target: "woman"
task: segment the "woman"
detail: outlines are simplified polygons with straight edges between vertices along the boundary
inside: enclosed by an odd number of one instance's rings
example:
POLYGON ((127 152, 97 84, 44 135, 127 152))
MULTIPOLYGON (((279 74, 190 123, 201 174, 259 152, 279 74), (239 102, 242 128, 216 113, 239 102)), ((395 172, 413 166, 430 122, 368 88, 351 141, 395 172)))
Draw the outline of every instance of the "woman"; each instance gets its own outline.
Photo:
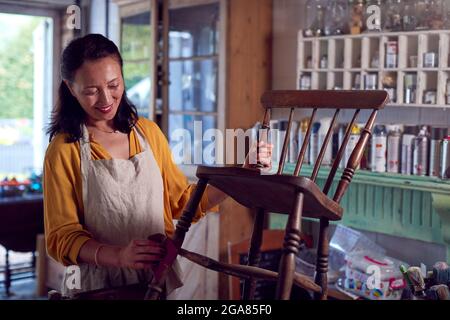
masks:
MULTIPOLYGON (((79 265, 81 273, 81 287, 75 292, 121 286, 149 280, 149 268, 161 260, 164 250, 158 242, 147 240, 148 236, 154 234, 174 235, 174 226, 172 220, 180 217, 194 187, 188 184, 186 178, 173 162, 167 141, 155 123, 143 118, 138 118, 135 108, 126 97, 122 69, 123 64, 121 56, 115 44, 101 35, 91 34, 71 42, 62 54, 61 75, 63 80, 59 89, 59 100, 54 110, 48 132, 51 140, 46 153, 44 167, 44 200, 46 241, 48 254, 65 266, 79 265)), ((214 207, 226 198, 226 194, 208 185, 196 215, 196 221, 208 211, 215 211, 214 207)), ((181 285, 178 268, 175 264, 166 283, 167 294, 181 285)), ((271 147, 260 145, 260 160, 269 168, 271 147)), ((70 295, 75 294, 63 280, 63 294, 70 295)))

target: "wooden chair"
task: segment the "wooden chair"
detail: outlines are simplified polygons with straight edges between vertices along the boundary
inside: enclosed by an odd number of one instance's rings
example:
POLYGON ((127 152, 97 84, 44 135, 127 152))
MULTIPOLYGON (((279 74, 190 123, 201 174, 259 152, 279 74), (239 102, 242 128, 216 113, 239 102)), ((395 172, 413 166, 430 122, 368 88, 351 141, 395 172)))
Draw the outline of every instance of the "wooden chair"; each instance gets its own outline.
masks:
POLYGON ((328 236, 329 221, 336 221, 342 219, 343 211, 339 204, 347 189, 359 164, 371 133, 378 111, 384 107, 388 100, 388 94, 384 91, 270 91, 263 95, 261 101, 266 110, 262 127, 262 137, 269 130, 270 111, 275 108, 290 108, 289 121, 277 173, 273 175, 261 174, 260 168, 248 169, 237 167, 213 167, 199 166, 197 171, 198 185, 176 227, 174 238, 167 241, 168 254, 155 272, 155 276, 146 295, 146 299, 158 299, 167 270, 178 254, 196 263, 213 270, 245 279, 243 299, 253 299, 256 280, 263 279, 277 281, 276 299, 289 299, 293 283, 313 292, 316 299, 326 299, 329 243, 328 236), (181 248, 207 184, 211 185, 221 190, 246 207, 256 209, 257 213, 253 228, 247 266, 221 263, 181 248), (284 237, 283 250, 278 273, 258 268, 263 230, 264 215, 269 212, 283 213, 289 215, 284 237), (295 273, 295 258, 300 246, 301 220, 304 216, 320 220, 320 231, 318 237, 318 250, 316 268, 316 276, 314 282, 305 276, 295 273), (319 109, 335 109, 334 115, 310 177, 299 176, 311 135, 312 124, 319 109), (283 174, 293 116, 296 108, 304 109, 313 108, 305 139, 298 156, 298 159, 293 176, 283 174), (315 182, 327 147, 332 137, 333 130, 342 109, 354 109, 354 114, 346 130, 342 144, 333 163, 322 191, 315 182), (362 109, 372 110, 364 128, 339 181, 336 191, 333 196, 328 195, 349 139, 351 129, 362 109))

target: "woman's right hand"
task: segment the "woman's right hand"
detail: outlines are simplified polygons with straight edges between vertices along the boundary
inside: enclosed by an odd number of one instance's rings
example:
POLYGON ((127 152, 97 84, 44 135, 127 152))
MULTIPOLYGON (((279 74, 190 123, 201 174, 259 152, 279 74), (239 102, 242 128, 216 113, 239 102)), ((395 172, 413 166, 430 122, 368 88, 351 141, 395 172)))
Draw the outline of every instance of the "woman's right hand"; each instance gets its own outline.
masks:
POLYGON ((125 247, 120 250, 118 258, 119 262, 119 267, 123 268, 140 269, 149 269, 160 261, 164 257, 165 253, 165 249, 162 243, 150 240, 133 240, 125 247))

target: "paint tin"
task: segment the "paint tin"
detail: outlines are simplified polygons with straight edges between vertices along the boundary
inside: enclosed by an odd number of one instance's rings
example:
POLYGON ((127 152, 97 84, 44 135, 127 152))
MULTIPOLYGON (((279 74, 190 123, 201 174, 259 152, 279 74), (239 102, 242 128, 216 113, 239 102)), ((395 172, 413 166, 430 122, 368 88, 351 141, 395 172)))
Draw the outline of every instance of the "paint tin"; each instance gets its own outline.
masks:
POLYGON ((398 42, 396 41, 388 41, 386 44, 386 68, 395 68, 397 67, 398 47, 398 42))
POLYGON ((430 161, 429 176, 440 177, 441 155, 441 142, 447 135, 447 128, 432 128, 431 132, 430 147, 430 161))

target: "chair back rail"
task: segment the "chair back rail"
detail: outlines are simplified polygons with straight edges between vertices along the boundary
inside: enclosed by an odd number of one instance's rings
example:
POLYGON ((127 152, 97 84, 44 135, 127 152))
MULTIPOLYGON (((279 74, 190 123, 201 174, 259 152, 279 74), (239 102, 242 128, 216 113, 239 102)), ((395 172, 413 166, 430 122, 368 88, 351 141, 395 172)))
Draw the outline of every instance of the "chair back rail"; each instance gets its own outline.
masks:
POLYGON ((350 137, 351 130, 357 119, 361 109, 369 109, 373 110, 362 132, 359 140, 351 155, 334 195, 333 200, 339 203, 346 191, 361 160, 364 151, 371 134, 378 110, 383 109, 389 98, 387 93, 382 90, 367 91, 357 90, 348 91, 344 90, 292 90, 290 91, 268 91, 262 96, 261 101, 266 110, 262 127, 264 134, 268 136, 271 110, 275 108, 290 108, 290 114, 278 167, 277 175, 282 175, 285 164, 293 118, 295 109, 313 109, 305 136, 298 157, 293 175, 298 176, 301 170, 310 141, 312 128, 318 109, 333 109, 335 112, 314 165, 310 179, 315 183, 336 124, 342 109, 355 109, 354 114, 346 129, 344 137, 323 188, 323 193, 328 194, 343 156, 350 137))

